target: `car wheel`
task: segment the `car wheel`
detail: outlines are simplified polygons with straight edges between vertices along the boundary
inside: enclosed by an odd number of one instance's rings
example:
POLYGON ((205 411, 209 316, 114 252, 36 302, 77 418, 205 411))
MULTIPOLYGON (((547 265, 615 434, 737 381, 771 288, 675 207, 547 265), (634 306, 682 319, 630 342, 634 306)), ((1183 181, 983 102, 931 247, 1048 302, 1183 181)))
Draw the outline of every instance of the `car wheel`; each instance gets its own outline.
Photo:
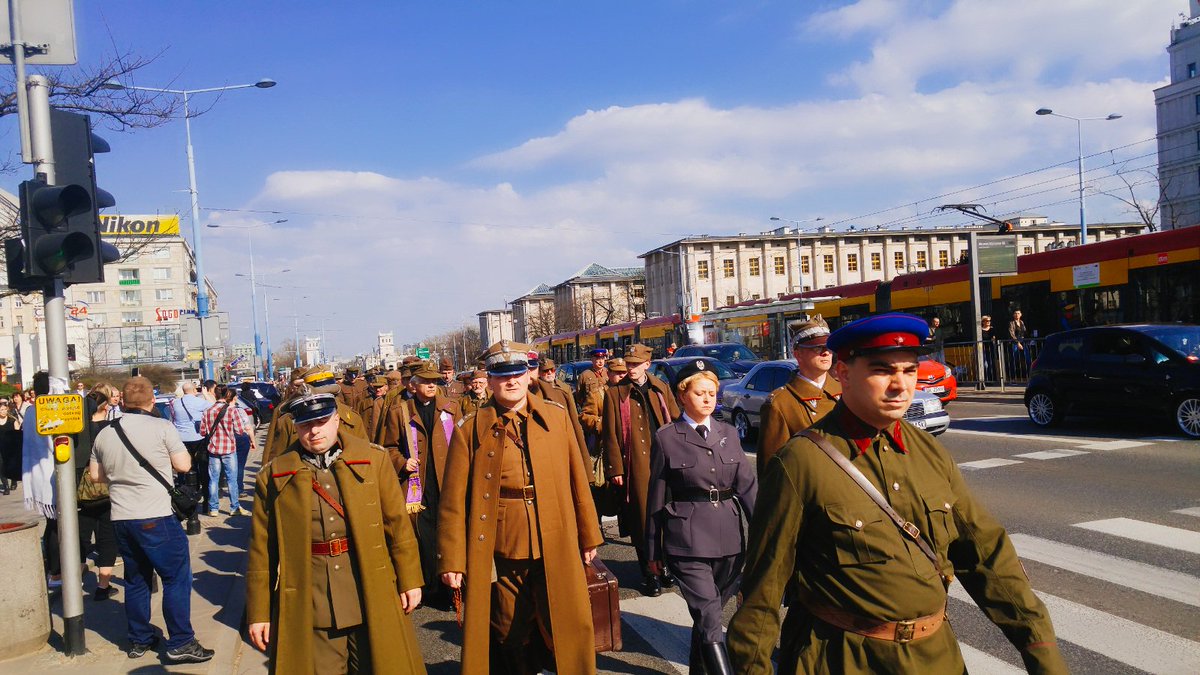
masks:
POLYGON ((1193 396, 1182 399, 1176 407, 1175 416, 1179 429, 1186 435, 1193 438, 1200 438, 1200 396, 1193 396))
POLYGON ((1027 404, 1029 417, 1034 424, 1041 427, 1048 427, 1056 424, 1062 420, 1062 411, 1058 404, 1047 392, 1036 392, 1030 398, 1027 404))
POLYGON ((734 412, 733 419, 733 425, 737 432, 739 439, 748 441, 753 434, 753 430, 745 413, 739 410, 734 412))

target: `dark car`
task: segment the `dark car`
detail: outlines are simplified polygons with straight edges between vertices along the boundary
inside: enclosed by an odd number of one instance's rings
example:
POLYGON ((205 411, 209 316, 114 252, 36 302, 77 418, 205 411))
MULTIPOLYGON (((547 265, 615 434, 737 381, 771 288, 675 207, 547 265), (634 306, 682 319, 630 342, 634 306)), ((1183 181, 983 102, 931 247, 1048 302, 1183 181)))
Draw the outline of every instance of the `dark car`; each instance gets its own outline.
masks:
POLYGON ((722 392, 727 385, 736 382, 741 376, 731 369, 729 365, 715 359, 706 357, 675 357, 652 360, 648 372, 665 381, 674 391, 673 382, 676 371, 685 364, 694 362, 698 358, 706 363, 708 368, 718 376, 718 387, 717 406, 714 415, 719 419, 723 419, 721 409, 722 392))
POLYGON ((252 411, 255 425, 265 424, 271 421, 275 407, 280 403, 280 396, 277 388, 273 383, 265 382, 246 382, 233 385, 238 391, 238 398, 252 411), (244 385, 249 385, 249 393, 243 393, 244 385))
POLYGON ((572 391, 576 391, 578 387, 578 380, 580 375, 592 367, 592 363, 589 359, 561 364, 557 365, 556 381, 566 386, 572 391))
POLYGON ((1115 418, 1154 416, 1173 420, 1178 429, 1189 437, 1200 438, 1200 326, 1179 324, 1145 324, 1095 327, 1066 331, 1048 336, 1038 357, 1033 363, 1024 398, 1031 421, 1042 428, 1057 424, 1067 415, 1111 416, 1115 418))
POLYGON ((762 359, 746 346, 739 343, 715 343, 704 345, 688 345, 678 348, 672 356, 673 358, 702 356, 712 358, 723 362, 740 375, 747 372, 762 359))

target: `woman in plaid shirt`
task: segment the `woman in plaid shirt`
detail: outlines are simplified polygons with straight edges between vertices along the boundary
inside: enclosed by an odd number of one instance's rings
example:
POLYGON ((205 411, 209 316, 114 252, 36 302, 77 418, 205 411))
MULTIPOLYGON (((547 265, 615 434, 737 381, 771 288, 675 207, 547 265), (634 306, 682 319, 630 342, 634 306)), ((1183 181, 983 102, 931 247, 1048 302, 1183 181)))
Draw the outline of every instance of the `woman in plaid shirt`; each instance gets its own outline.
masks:
POLYGON ((233 403, 238 393, 235 389, 218 384, 216 393, 218 402, 206 410, 201 421, 201 434, 211 436, 207 450, 209 459, 208 504, 208 516, 215 517, 219 515, 220 483, 221 472, 224 472, 229 489, 230 515, 249 515, 248 511, 241 508, 239 501, 241 486, 236 484, 238 472, 235 434, 244 434, 250 436, 253 450, 256 444, 253 433, 244 413, 233 403))

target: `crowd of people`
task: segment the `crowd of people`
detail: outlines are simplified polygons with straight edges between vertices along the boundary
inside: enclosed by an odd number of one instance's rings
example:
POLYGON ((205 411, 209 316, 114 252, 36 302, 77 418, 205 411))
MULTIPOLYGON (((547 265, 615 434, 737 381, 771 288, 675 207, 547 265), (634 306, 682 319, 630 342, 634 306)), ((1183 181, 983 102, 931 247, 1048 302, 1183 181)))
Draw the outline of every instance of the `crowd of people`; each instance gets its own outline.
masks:
MULTIPOLYGON (((763 405, 756 463, 751 462, 735 429, 714 416, 720 382, 702 358, 678 368, 671 383, 649 374, 652 349, 634 343, 617 358, 598 348, 574 392, 556 381, 556 363, 521 344, 501 340, 479 356, 478 368, 455 379, 453 363, 407 359, 395 370, 346 371, 340 379, 324 366, 293 370, 268 428, 250 506, 246 618, 249 641, 267 654, 271 672, 425 672, 411 614, 423 605, 457 612, 461 627, 461 668, 465 673, 596 673, 598 622, 620 620, 593 607, 586 578, 606 537, 629 537, 638 558, 640 592, 650 598, 677 587, 692 616, 690 672, 715 674, 786 672, 964 671, 962 657, 947 618, 947 586, 958 580, 1021 653, 1030 673, 1066 672, 1045 607, 1034 595, 1004 529, 968 491, 951 456, 934 438, 902 422, 915 385, 918 356, 937 348, 931 326, 911 315, 885 313, 831 331, 819 316, 791 329, 796 375, 763 405), (722 609, 739 593, 742 601, 726 627, 722 609), (605 515, 616 515, 616 533, 600 526, 605 515)), ((232 387, 185 385, 160 419, 149 382, 135 376, 120 390, 99 384, 89 392, 88 470, 80 473, 81 531, 96 543, 99 601, 108 597, 116 552, 123 558, 130 658, 141 657, 160 643, 149 615, 150 575, 162 578, 167 661, 205 661, 214 654, 197 642, 190 623, 191 573, 186 536, 165 486, 172 475, 193 476, 210 517, 220 515, 220 481, 226 480, 231 518, 247 514, 240 490, 246 458, 255 448, 253 418, 232 387)), ((43 479, 25 451, 26 502, 52 518, 54 502, 28 483, 43 479)), ((20 434, 32 423, 28 410, 11 421, 20 434)), ((0 404, 0 443, 10 413, 0 404)), ((34 396, 47 383, 35 377, 34 396)))

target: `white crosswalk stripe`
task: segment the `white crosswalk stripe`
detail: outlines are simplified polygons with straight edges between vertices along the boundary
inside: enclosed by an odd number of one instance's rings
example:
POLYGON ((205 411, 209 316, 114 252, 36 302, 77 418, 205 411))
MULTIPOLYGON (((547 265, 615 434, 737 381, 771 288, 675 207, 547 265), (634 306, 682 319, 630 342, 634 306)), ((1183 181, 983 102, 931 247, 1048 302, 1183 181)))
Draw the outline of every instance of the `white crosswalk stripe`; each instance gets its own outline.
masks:
POLYGON ((686 675, 689 671, 688 667, 692 621, 685 602, 678 594, 669 592, 655 598, 643 597, 620 601, 621 619, 647 640, 654 649, 680 673, 686 675))
POLYGON ((960 644, 960 649, 968 672, 972 675, 1019 675, 1027 672, 1022 668, 1018 667, 989 654, 964 644, 960 644))
POLYGON ((1022 463, 1021 460, 1014 460, 1002 458, 990 458, 988 459, 961 463, 957 466, 964 469, 985 469, 1022 463))
POLYGON ((1014 457, 1018 457, 1026 459, 1045 460, 1055 459, 1080 455, 1089 454, 1085 451, 1062 449, 1034 452, 1014 455, 1014 457))
POLYGON ((1200 555, 1200 533, 1126 518, 1114 518, 1075 524, 1076 527, 1104 533, 1200 555))
POLYGON ((1200 507, 1191 507, 1172 511, 1175 513, 1196 517, 1200 517, 1200 507))

